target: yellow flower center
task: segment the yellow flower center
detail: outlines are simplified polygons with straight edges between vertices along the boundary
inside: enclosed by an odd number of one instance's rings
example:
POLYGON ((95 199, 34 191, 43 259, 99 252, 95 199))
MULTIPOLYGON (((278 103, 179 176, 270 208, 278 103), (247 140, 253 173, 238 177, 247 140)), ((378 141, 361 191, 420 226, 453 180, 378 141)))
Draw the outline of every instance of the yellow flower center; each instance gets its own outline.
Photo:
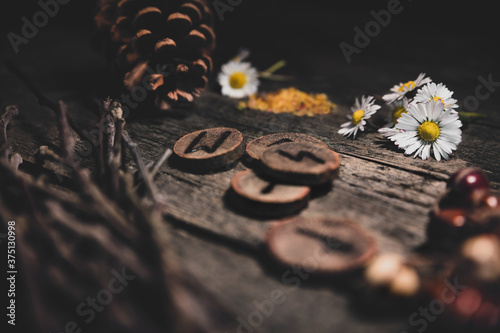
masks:
POLYGON ((352 116, 352 124, 355 125, 356 125, 360 123, 364 115, 364 110, 360 109, 356 111, 355 111, 352 116))
POLYGON ((407 113, 407 109, 402 106, 398 106, 393 109, 392 118, 392 120, 393 124, 397 124, 398 120, 402 115, 402 114, 407 113))
POLYGON ((415 87, 415 82, 413 81, 409 81, 405 83, 398 89, 398 91, 403 92, 406 90, 413 90, 415 87))
POLYGON ((421 139, 427 142, 433 142, 438 138, 440 134, 440 129, 436 122, 430 121, 425 121, 425 122, 421 124, 418 128, 417 132, 421 139))
POLYGON ((432 98, 433 101, 437 103, 439 100, 443 105, 445 104, 443 99, 440 97, 438 96, 436 96, 432 98))
POLYGON ((229 83, 232 88, 235 89, 241 89, 246 83, 247 79, 245 74, 241 72, 235 72, 229 76, 229 83))

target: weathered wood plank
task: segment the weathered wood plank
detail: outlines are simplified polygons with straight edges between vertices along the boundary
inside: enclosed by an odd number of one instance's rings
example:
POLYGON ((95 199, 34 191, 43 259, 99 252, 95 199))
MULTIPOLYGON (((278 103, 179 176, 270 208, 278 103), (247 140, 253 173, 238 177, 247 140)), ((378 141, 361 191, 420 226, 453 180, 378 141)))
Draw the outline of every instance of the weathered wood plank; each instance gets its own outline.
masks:
POLYGON ((360 306, 363 301, 355 296, 354 287, 360 282, 356 279, 346 280, 315 279, 305 272, 301 272, 303 278, 290 270, 276 267, 264 253, 242 250, 237 251, 220 243, 219 239, 208 237, 196 237, 184 230, 175 228, 173 232, 171 245, 177 255, 177 260, 183 263, 184 270, 197 281, 217 296, 225 307, 234 311, 233 329, 227 332, 248 332, 243 328, 237 331, 241 321, 248 323, 249 319, 258 325, 253 332, 341 332, 398 332, 408 326, 407 318, 414 310, 413 306, 399 308, 399 310, 376 311, 374 308, 368 315, 360 306), (256 312, 259 305, 267 306, 269 311, 260 324, 256 312), (278 292, 280 302, 271 308, 267 300, 278 292))
MULTIPOLYGON (((334 183, 333 189, 319 198, 312 200, 309 207, 303 214, 324 214, 349 217, 377 233, 382 249, 400 252, 408 250, 408 245, 416 246, 425 240, 424 233, 428 210, 445 187, 444 181, 426 176, 425 170, 418 174, 372 161, 341 154, 342 160, 340 176, 334 183)), ((240 164, 235 169, 208 175, 203 175, 187 173, 169 166, 164 167, 157 180, 160 190, 164 191, 167 197, 167 212, 172 218, 254 248, 261 246, 270 221, 252 219, 231 210, 223 200, 232 176, 246 167, 240 164)), ((253 121, 238 120, 232 115, 225 116, 221 113, 240 112, 248 116, 249 111, 238 111, 229 107, 228 111, 215 107, 211 114, 198 114, 198 110, 192 112, 187 119, 152 119, 129 123, 129 134, 137 141, 147 161, 151 161, 167 147, 172 147, 176 140, 185 134, 198 129, 220 126, 231 126, 242 130, 247 140, 277 131, 272 122, 282 131, 311 131, 307 134, 318 135, 311 130, 313 118, 298 118, 287 115, 277 115, 253 111, 253 121)), ((326 142, 334 142, 327 137, 326 142)))
POLYGON ((482 167, 488 174, 492 181, 499 184, 500 178, 498 171, 500 167, 496 157, 500 149, 500 131, 493 128, 474 124, 466 125, 463 129, 462 143, 449 161, 437 162, 431 159, 426 161, 405 156, 397 147, 388 140, 384 139, 376 132, 376 128, 370 128, 355 140, 344 138, 336 132, 342 123, 346 121, 346 115, 349 111, 347 107, 340 106, 335 113, 327 115, 308 118, 301 118, 283 114, 277 115, 270 114, 260 115, 258 111, 248 110, 241 111, 231 107, 227 100, 221 99, 214 95, 205 94, 207 101, 199 101, 201 112, 207 117, 212 117, 220 121, 224 119, 230 123, 240 124, 249 130, 249 136, 253 134, 250 130, 263 128, 272 131, 297 131, 313 135, 323 140, 333 149, 339 152, 354 153, 365 156, 380 159, 399 167, 403 168, 407 165, 418 168, 424 172, 428 170, 448 175, 466 166, 475 165, 482 167))
MULTIPOLYGON (((335 181, 334 189, 321 198, 311 201, 310 207, 303 213, 320 212, 327 214, 344 214, 355 220, 364 221, 369 228, 381 234, 381 249, 394 247, 384 232, 406 235, 398 244, 408 244, 408 238, 414 247, 424 240, 424 228, 426 221, 426 213, 438 195, 444 188, 443 180, 451 173, 466 166, 475 165, 483 167, 496 185, 498 177, 497 151, 499 131, 478 125, 470 125, 464 131, 464 141, 455 155, 448 162, 424 161, 405 156, 387 141, 380 138, 374 131, 365 133, 355 141, 341 137, 335 131, 344 120, 348 109, 341 106, 334 114, 309 118, 301 118, 286 114, 279 115, 250 110, 237 110, 233 103, 215 94, 207 93, 196 103, 195 109, 185 111, 184 117, 161 117, 130 121, 127 127, 132 137, 138 142, 146 161, 154 161, 166 147, 172 147, 177 139, 194 130, 219 126, 230 126, 240 129, 244 134, 247 141, 269 133, 295 131, 313 135, 323 140, 333 149, 341 153, 343 160, 339 179, 335 181), (381 223, 391 219, 395 216, 399 223, 381 223), (419 222, 412 228, 406 225, 406 221, 419 222), (485 134, 494 139, 486 141, 485 134), (388 210, 376 208, 389 206, 388 210), (391 231, 389 226, 400 231, 391 231), (381 217, 374 213, 380 211, 381 217)), ((241 164, 235 170, 209 175, 194 175, 166 166, 157 180, 160 187, 169 195, 167 210, 172 219, 216 234, 254 248, 260 246, 269 222, 252 219, 231 211, 223 199, 231 178, 238 171, 245 168, 241 164)), ((29 162, 40 144, 57 143, 57 133, 52 130, 43 132, 39 126, 39 131, 12 131, 12 144, 29 162), (39 135, 46 135, 41 143, 39 135)), ((84 166, 90 166, 93 160, 84 160, 84 166)), ((29 123, 29 119, 22 119, 21 123, 29 123)))

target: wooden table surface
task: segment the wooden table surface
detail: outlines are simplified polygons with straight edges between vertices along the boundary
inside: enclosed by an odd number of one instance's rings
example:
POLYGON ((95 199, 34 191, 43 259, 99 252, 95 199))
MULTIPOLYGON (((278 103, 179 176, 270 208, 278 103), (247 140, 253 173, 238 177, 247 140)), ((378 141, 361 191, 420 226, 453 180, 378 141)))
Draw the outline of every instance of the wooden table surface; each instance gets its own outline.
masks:
MULTIPOLYGON (((329 54, 312 50, 301 54, 308 59, 307 68, 313 75, 288 83, 263 82, 261 90, 269 90, 292 85, 308 91, 326 93, 338 106, 332 114, 308 117, 236 109, 234 101, 221 97, 214 85, 197 100, 193 108, 181 114, 172 113, 129 119, 126 127, 132 139, 137 143, 146 162, 153 161, 185 134, 205 128, 224 126, 240 129, 246 142, 266 134, 282 132, 297 132, 309 134, 323 141, 341 156, 340 172, 331 189, 314 195, 302 216, 326 216, 348 218, 368 230, 376 238, 380 253, 393 252, 408 255, 426 241, 425 231, 430 209, 445 188, 445 182, 449 175, 463 167, 478 166, 484 169, 497 195, 500 188, 500 133, 499 92, 494 92, 478 111, 488 117, 463 126, 462 142, 449 161, 421 160, 406 156, 391 143, 378 135, 375 128, 370 128, 355 140, 342 137, 337 132, 356 96, 363 94, 382 94, 395 83, 410 79, 421 71, 425 71, 438 82, 442 81, 455 91, 455 96, 461 103, 478 85, 477 76, 491 74, 489 65, 458 66, 459 60, 445 68, 442 63, 428 63, 420 67, 410 60, 399 63, 377 62, 360 57, 359 62, 348 66, 339 56, 330 59, 329 54)), ((247 167, 241 162, 229 170, 206 175, 188 173, 169 165, 163 166, 155 181, 166 199, 165 217, 174 227, 173 247, 186 272, 216 296, 234 315, 234 333, 238 326, 238 317, 247 320, 257 309, 257 304, 269 299, 274 290, 282 290, 287 300, 277 306, 254 332, 391 332, 410 331, 408 318, 417 308, 404 308, 399 311, 383 311, 374 306, 367 306, 356 287, 359 282, 355 275, 350 282, 301 276, 297 289, 287 278, 287 269, 280 268, 271 260, 264 246, 265 235, 273 220, 251 218, 234 211, 226 202, 225 196, 233 175, 247 167)), ((49 29, 35 39, 13 58, 52 100, 62 99, 70 103, 70 111, 82 128, 89 128, 97 119, 90 106, 90 100, 107 88, 102 57, 88 49, 86 32, 49 29), (42 47, 48 55, 40 57, 38 52, 42 47)), ((21 83, 2 66, 0 98, 2 105, 18 104, 21 114, 10 124, 9 135, 13 150, 20 153, 25 161, 21 168, 29 171, 34 154, 41 144, 57 145, 56 123, 50 111, 37 105, 35 99, 21 83)), ((129 157, 127 164, 131 171, 135 166, 129 157)), ((82 165, 92 166, 91 161, 83 161, 82 165)), ((2 51, 2 55, 10 57, 10 51, 2 51)))

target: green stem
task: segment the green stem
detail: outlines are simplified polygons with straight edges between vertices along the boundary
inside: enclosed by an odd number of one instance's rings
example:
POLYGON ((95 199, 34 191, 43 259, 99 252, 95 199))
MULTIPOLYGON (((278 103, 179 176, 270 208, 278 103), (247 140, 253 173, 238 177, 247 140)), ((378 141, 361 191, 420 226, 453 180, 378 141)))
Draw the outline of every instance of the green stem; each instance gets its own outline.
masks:
POLYGON ((263 72, 264 73, 269 73, 266 75, 269 75, 275 72, 285 66, 286 66, 286 62, 285 60, 281 60, 279 61, 263 72))
POLYGON ((481 113, 469 112, 459 112, 459 114, 461 117, 468 118, 483 118, 487 115, 481 113))

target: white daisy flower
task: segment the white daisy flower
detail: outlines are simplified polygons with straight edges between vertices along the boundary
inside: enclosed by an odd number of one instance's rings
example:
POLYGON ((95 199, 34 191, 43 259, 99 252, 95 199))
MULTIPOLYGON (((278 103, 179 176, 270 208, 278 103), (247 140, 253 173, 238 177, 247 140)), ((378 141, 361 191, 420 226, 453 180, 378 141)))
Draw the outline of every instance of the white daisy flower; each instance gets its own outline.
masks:
MULTIPOLYGON (((392 127, 382 127, 377 131, 385 137, 390 138, 396 134, 403 132, 402 130, 392 127)), ((395 140, 390 139, 393 141, 395 140)))
POLYGON ((375 105, 374 96, 367 96, 369 97, 362 96, 361 101, 356 98, 355 104, 351 109, 353 113, 346 117, 351 120, 341 125, 342 128, 337 133, 347 136, 353 134, 353 140, 356 135, 358 130, 364 131, 364 125, 366 125, 366 119, 370 118, 380 107, 379 105, 375 105))
POLYGON ((417 79, 413 81, 409 81, 405 83, 400 83, 399 85, 395 85, 390 89, 391 93, 387 94, 382 97, 384 101, 388 103, 392 103, 396 100, 400 100, 409 92, 425 84, 432 82, 431 78, 425 77, 426 73, 421 73, 417 78, 417 79))
POLYGON ((398 119, 403 115, 401 114, 407 113, 407 109, 409 104, 408 99, 404 96, 402 100, 397 100, 389 104, 388 105, 388 106, 391 110, 387 120, 389 122, 384 126, 387 127, 393 127, 396 123, 397 125, 398 119))
POLYGON ((257 70, 251 66, 251 64, 247 62, 236 61, 232 60, 222 66, 221 71, 218 76, 218 81, 222 88, 222 94, 234 98, 242 98, 257 93, 259 83, 257 70))
POLYGON ((414 153, 414 158, 419 156, 424 160, 430 157, 432 149, 435 159, 439 161, 443 158, 447 160, 452 151, 456 149, 461 140, 461 132, 460 128, 462 125, 457 113, 454 113, 450 110, 443 111, 443 103, 440 101, 436 102, 433 100, 427 103, 409 104, 408 113, 403 114, 394 128, 402 132, 396 133, 389 137, 396 145, 405 150, 405 154, 409 155, 414 153))
MULTIPOLYGON (((457 103, 456 105, 457 100, 452 98, 453 92, 448 89, 444 84, 440 83, 439 84, 433 83, 429 83, 421 89, 419 89, 414 99, 415 102, 420 103, 427 102, 433 100, 436 102, 439 101, 444 105, 444 110, 453 109, 458 107, 457 103)), ((456 112, 455 109, 451 111, 456 112)))

